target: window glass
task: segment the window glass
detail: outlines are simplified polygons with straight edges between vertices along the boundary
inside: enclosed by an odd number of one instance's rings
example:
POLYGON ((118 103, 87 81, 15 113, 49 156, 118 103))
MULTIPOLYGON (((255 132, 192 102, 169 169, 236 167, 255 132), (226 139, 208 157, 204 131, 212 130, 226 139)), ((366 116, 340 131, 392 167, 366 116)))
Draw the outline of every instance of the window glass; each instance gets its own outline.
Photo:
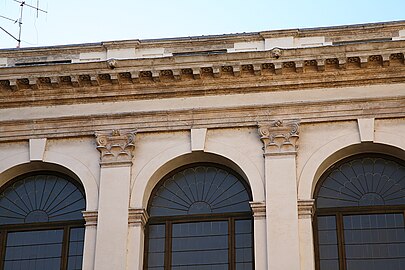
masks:
POLYGON ((82 211, 85 210, 85 198, 82 190, 73 180, 66 176, 52 173, 35 173, 12 180, 0 189, 0 246, 2 257, 0 261, 0 269, 11 270, 28 269, 32 270, 47 269, 78 270, 82 268, 82 262, 84 238, 84 232, 82 211))
POLYGON ((253 240, 252 215, 249 203, 251 200, 250 191, 239 175, 228 169, 209 164, 195 164, 179 170, 166 176, 158 185, 152 193, 148 209, 150 218, 148 223, 145 264, 145 269, 152 270, 225 270, 233 269, 242 270, 254 270, 253 253, 253 240))
POLYGON ((372 154, 351 157, 338 163, 328 170, 322 177, 316 193, 316 202, 317 210, 316 215, 317 259, 317 268, 321 270, 337 269, 342 270, 374 270, 381 269, 400 270, 405 269, 405 228, 404 224, 405 202, 405 168, 402 161, 387 156, 372 154))
POLYGON ((60 264, 62 248, 63 230, 46 230, 42 231, 13 232, 7 234, 7 239, 4 263, 4 270, 31 269, 29 270, 56 269, 54 270, 60 269, 60 264))

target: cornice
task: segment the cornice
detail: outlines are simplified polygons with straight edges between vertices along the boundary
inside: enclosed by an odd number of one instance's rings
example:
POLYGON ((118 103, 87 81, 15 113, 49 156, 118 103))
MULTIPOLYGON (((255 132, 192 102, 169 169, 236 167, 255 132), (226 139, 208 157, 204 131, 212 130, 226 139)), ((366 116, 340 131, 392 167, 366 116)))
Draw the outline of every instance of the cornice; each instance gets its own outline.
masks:
POLYGON ((55 104, 81 102, 115 96, 115 100, 130 98, 146 98, 150 96, 171 96, 215 94, 235 89, 243 89, 249 91, 268 91, 314 87, 327 87, 343 85, 386 83, 405 80, 404 48, 405 41, 386 42, 324 47, 281 50, 280 54, 276 54, 272 51, 236 53, 227 53, 218 55, 165 57, 156 59, 116 60, 113 66, 104 61, 88 63, 64 64, 46 66, 1 68, 0 83, 0 103, 2 107, 20 106, 51 103, 55 104))

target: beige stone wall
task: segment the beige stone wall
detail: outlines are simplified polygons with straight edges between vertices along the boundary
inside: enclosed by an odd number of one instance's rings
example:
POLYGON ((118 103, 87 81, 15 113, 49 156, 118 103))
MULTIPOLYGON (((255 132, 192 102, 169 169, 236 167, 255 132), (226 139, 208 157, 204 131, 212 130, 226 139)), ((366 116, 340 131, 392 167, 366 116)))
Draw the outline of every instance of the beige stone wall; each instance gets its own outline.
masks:
POLYGON ((403 33, 403 22, 394 25, 366 26, 367 34, 360 28, 333 30, 296 31, 290 30, 195 41, 185 46, 182 40, 140 43, 136 41, 105 45, 107 49, 98 47, 38 49, 18 52, 0 52, 7 63, 44 54, 55 59, 69 54, 75 63, 62 65, 16 67, 12 66, 0 67, 0 187, 17 176, 34 170, 51 170, 66 173, 82 183, 86 193, 84 269, 111 270, 143 270, 144 228, 148 218, 146 209, 153 188, 168 173, 184 165, 196 162, 211 162, 225 165, 239 173, 249 184, 253 196, 255 270, 315 270, 312 223, 314 190, 322 173, 338 160, 357 153, 373 152, 389 154, 405 160, 405 67, 402 38, 392 38, 392 33, 403 33), (229 53, 205 56, 197 55, 176 56, 175 53, 193 52, 193 43, 199 51, 223 49, 229 53), (108 56, 117 58, 116 62, 103 62, 108 56), (383 40, 373 43, 365 42, 366 38, 383 40), (286 46, 280 51, 274 51, 274 46, 286 46), (352 44, 357 36, 364 41, 352 44), (120 144, 119 151, 110 147, 120 144))

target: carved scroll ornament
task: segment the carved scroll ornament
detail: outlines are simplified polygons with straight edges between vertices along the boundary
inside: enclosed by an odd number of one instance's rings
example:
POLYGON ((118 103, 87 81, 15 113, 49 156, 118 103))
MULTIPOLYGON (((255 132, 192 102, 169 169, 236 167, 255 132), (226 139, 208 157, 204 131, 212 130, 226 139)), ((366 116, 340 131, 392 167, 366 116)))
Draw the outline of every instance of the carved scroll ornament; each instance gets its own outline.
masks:
POLYGON ((132 165, 133 152, 134 148, 135 131, 124 131, 114 130, 111 132, 96 132, 97 149, 100 153, 100 165, 132 165))
POLYGON ((277 120, 269 123, 259 124, 259 132, 262 141, 264 145, 264 154, 267 155, 293 154, 297 154, 296 153, 298 146, 297 141, 299 137, 299 120, 293 120, 285 121, 277 120))

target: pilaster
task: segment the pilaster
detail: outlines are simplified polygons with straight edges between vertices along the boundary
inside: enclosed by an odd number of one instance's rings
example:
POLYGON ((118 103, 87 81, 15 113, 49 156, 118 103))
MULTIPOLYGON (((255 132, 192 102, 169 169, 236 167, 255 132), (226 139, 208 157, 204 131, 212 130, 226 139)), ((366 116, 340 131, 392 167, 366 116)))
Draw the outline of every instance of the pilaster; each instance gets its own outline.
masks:
POLYGON ((300 262, 298 224, 297 193, 296 176, 296 155, 298 147, 299 129, 299 120, 278 120, 259 124, 259 134, 264 146, 265 168, 266 204, 266 220, 267 260, 269 268, 276 270, 300 270, 300 262))
POLYGON ((254 225, 254 243, 255 269, 269 269, 267 266, 267 261, 266 256, 267 258, 266 235, 266 202, 263 201, 259 202, 249 202, 253 213, 254 225))
POLYGON ((109 270, 111 269, 122 270, 126 269, 127 259, 128 218, 128 211, 130 188, 130 180, 134 146, 135 132, 130 130, 113 130, 110 132, 96 132, 97 149, 100 153, 100 188, 98 218, 97 231, 97 244, 95 258, 95 269, 100 270, 109 270))
POLYGON ((85 221, 85 237, 84 241, 83 260, 83 270, 93 270, 94 268, 95 252, 96 247, 97 227, 98 211, 83 211, 83 217, 85 221))
POLYGON ((313 235, 312 220, 314 212, 314 202, 313 198, 308 200, 298 200, 298 207, 299 229, 300 251, 300 258, 301 270, 315 270, 315 264, 314 249, 309 247, 314 247, 313 239, 313 235))
POLYGON ((139 270, 143 270, 143 261, 144 249, 143 251, 144 243, 144 229, 149 217, 145 208, 129 208, 129 216, 128 223, 129 227, 128 242, 128 252, 129 256, 127 258, 127 269, 139 270))

